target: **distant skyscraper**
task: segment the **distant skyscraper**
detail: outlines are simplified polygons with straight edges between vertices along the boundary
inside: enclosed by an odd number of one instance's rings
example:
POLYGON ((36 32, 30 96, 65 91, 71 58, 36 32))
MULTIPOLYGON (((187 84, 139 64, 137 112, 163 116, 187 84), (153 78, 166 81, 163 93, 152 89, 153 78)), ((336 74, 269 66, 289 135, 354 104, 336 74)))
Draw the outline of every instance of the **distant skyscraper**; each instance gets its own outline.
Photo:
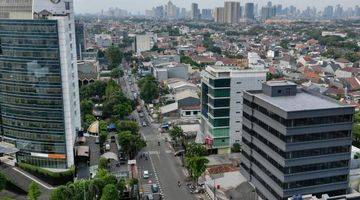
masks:
POLYGON ((334 13, 334 17, 337 18, 342 18, 344 13, 343 7, 339 4, 338 4, 335 9, 334 13))
POLYGON ((32 164, 42 167, 64 169, 74 165, 74 145, 77 132, 81 127, 80 114, 78 79, 74 17, 72 0, 60 0, 56 1, 44 0, 24 0, 14 1, 0 0, 0 36, 1 40, 0 67, 1 74, 0 79, 0 106, 1 134, 6 142, 13 143, 20 150, 17 154, 17 161, 32 164))
POLYGON ((212 9, 202 9, 201 18, 201 19, 206 20, 213 20, 212 9))
POLYGON ((218 23, 223 23, 225 22, 224 17, 224 7, 216 7, 214 10, 214 21, 218 23))
MULTIPOLYGON (((265 20, 270 19, 276 16, 276 8, 278 7, 274 6, 265 6, 267 7, 262 7, 261 12, 261 18, 265 20)), ((270 2, 267 4, 269 5, 272 3, 270 2)))
POLYGON ((245 5, 245 9, 244 18, 250 20, 254 20, 254 3, 246 3, 245 5))
POLYGON ((354 107, 347 105, 341 104, 334 100, 298 89, 296 84, 289 82, 271 81, 263 84, 262 90, 247 91, 243 92, 242 109, 242 147, 240 171, 256 188, 257 192, 262 199, 274 200, 287 199, 296 195, 313 194, 320 196, 324 194, 335 195, 346 194, 349 188, 349 178, 351 155, 351 133, 354 107))
POLYGON ((178 19, 178 16, 180 12, 180 9, 174 5, 170 0, 165 6, 165 8, 166 18, 170 20, 177 19, 178 19))
POLYGON ((164 17, 164 7, 162 6, 156 6, 158 7, 154 7, 153 10, 155 19, 163 19, 164 17))
POLYGON ((240 2, 228 1, 227 0, 224 4, 224 14, 225 22, 227 23, 234 24, 239 22, 240 16, 240 2))
POLYGON ((192 3, 191 6, 191 17, 193 20, 197 20, 200 19, 201 16, 199 8, 197 3, 192 3))

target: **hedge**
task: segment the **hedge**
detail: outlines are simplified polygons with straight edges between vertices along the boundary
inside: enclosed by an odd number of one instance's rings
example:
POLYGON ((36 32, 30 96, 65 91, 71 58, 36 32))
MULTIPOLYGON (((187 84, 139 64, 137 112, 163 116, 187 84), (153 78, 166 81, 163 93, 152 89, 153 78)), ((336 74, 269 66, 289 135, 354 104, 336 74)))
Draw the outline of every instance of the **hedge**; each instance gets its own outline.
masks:
POLYGON ((73 179, 75 172, 75 168, 73 165, 69 170, 62 172, 53 172, 42 168, 37 166, 32 165, 25 163, 18 163, 18 166, 25 171, 29 172, 30 173, 40 179, 54 186, 61 185, 63 185, 71 181, 73 181, 73 179))

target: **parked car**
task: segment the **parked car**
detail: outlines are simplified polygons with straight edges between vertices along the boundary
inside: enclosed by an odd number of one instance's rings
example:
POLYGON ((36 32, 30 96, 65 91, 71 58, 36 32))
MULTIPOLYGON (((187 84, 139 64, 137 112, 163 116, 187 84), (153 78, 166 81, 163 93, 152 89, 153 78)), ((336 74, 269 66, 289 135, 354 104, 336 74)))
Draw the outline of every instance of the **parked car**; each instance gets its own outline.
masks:
POLYGON ((105 146, 105 150, 108 151, 110 151, 110 144, 106 144, 105 146))
POLYGON ((115 142, 116 139, 115 136, 111 136, 111 142, 115 142))
POLYGON ((151 187, 152 192, 154 193, 158 193, 159 191, 158 185, 156 184, 152 184, 151 187))
POLYGON ((95 142, 95 144, 99 144, 100 143, 99 138, 100 137, 96 137, 95 142))
POLYGON ((146 200, 154 200, 154 198, 152 194, 147 194, 146 198, 148 199, 146 200))
POLYGON ((146 121, 145 123, 144 121, 142 124, 143 127, 146 127, 147 125, 146 121))
POLYGON ((146 171, 143 171, 143 177, 144 179, 148 179, 149 178, 149 174, 148 170, 144 170, 146 171))

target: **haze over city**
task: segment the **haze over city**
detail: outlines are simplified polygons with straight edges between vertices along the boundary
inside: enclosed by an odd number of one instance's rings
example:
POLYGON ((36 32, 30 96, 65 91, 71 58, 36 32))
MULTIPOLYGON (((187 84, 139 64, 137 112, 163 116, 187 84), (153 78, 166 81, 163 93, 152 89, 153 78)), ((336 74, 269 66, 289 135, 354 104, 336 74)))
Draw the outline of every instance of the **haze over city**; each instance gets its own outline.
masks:
MULTIPOLYGON (((74 4, 76 13, 97 13, 102 11, 100 10, 106 10, 111 7, 118 7, 129 11, 135 14, 139 13, 143 14, 145 9, 150 9, 155 6, 162 5, 168 2, 168 0, 100 0, 78 0, 74 2, 74 4)), ((346 8, 350 6, 354 6, 360 1, 356 0, 320 0, 316 1, 312 0, 274 0, 272 4, 281 4, 284 6, 288 6, 293 5, 300 9, 304 9, 308 6, 312 7, 314 6, 319 9, 323 9, 326 5, 334 5, 341 4, 346 8)), ((192 1, 188 0, 172 0, 173 3, 178 6, 183 8, 190 9, 191 3, 198 3, 200 8, 213 8, 219 6, 223 6, 225 0, 196 0, 192 1)), ((241 0, 240 3, 244 4, 248 2, 258 3, 260 5, 264 5, 269 1, 265 0, 241 0)))

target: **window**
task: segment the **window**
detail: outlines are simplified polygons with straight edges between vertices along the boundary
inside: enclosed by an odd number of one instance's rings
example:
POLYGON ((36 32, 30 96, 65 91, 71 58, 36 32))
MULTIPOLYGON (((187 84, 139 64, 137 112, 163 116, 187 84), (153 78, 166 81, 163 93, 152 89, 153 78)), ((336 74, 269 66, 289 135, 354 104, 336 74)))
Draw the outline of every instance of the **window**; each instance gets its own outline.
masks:
POLYGON ((65 2, 65 8, 66 10, 70 10, 70 2, 65 2))
POLYGON ((185 114, 187 116, 191 115, 191 111, 186 111, 185 114))

